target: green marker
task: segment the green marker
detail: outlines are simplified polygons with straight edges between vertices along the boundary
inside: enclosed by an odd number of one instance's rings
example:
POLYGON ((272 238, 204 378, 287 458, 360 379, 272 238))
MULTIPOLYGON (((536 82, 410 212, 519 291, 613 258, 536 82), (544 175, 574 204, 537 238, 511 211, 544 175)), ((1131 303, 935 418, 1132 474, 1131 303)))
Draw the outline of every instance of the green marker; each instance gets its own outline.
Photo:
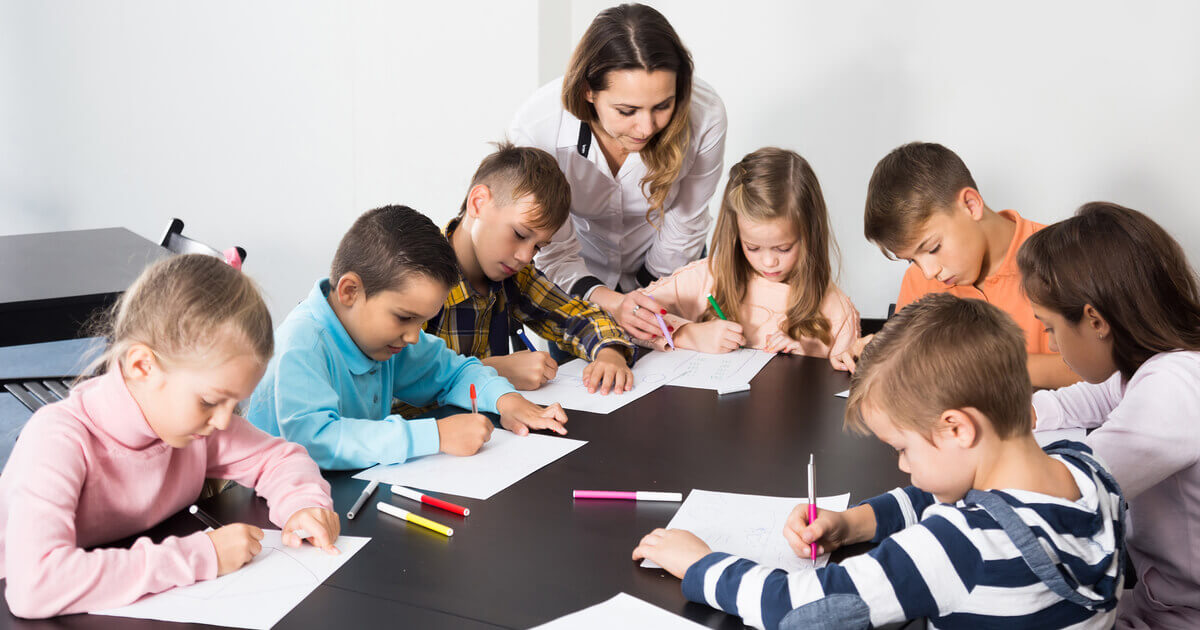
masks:
POLYGON ((719 317, 723 320, 727 320, 727 318, 723 312, 712 294, 708 294, 707 298, 719 317))

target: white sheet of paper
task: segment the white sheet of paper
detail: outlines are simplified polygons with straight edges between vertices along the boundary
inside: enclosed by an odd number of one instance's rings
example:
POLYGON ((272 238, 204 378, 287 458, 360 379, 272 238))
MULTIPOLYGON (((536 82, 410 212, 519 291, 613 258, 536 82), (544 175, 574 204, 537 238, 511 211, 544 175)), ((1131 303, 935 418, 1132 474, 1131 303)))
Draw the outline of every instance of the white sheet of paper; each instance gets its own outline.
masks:
POLYGON ((530 474, 584 445, 586 441, 532 434, 521 437, 502 429, 492 431, 491 439, 473 456, 464 457, 442 454, 430 455, 400 464, 375 466, 356 474, 354 478, 403 486, 479 499, 487 499, 530 474))
MULTIPOLYGON (((756 562, 765 566, 783 569, 790 572, 825 566, 829 554, 818 556, 815 566, 808 556, 799 557, 789 547, 782 533, 788 515, 797 504, 807 502, 807 498, 779 497, 709 491, 693 489, 667 525, 667 529, 684 529, 690 531, 706 543, 715 551, 727 552, 756 562)), ((840 511, 847 510, 850 494, 817 498, 817 506, 822 509, 840 511)), ((657 564, 644 560, 641 567, 658 568, 657 564)))
POLYGON ((848 398, 850 391, 849 389, 848 389, 841 392, 838 392, 835 396, 844 398, 848 398))
POLYGON ((745 348, 722 354, 709 354, 684 350, 676 351, 668 354, 690 355, 688 359, 677 368, 675 375, 667 384, 676 386, 717 390, 729 385, 749 383, 753 378, 776 354, 754 349, 745 348))
POLYGON ((1065 439, 1082 442, 1086 436, 1086 430, 1081 428, 1067 428, 1063 429, 1040 431, 1034 431, 1034 436, 1037 442, 1040 446, 1044 447, 1056 441, 1065 439))
POLYGON ((537 390, 520 392, 526 399, 544 406, 559 402, 564 408, 600 414, 607 414, 651 392, 667 383, 670 375, 643 366, 643 360, 639 360, 633 369, 635 381, 634 388, 621 394, 611 393, 605 395, 598 392, 590 394, 583 384, 582 373, 587 363, 577 358, 560 366, 555 377, 537 390))
POLYGON ((281 530, 264 530, 263 549, 250 563, 236 571, 217 578, 147 596, 127 606, 94 612, 90 614, 268 630, 278 622, 366 544, 370 537, 341 536, 335 544, 342 553, 332 556, 306 543, 297 549, 281 544, 281 530))
POLYGON ((658 630, 701 630, 705 626, 678 616, 649 603, 625 593, 620 593, 613 598, 538 626, 530 630, 611 630, 615 628, 654 628, 658 630))

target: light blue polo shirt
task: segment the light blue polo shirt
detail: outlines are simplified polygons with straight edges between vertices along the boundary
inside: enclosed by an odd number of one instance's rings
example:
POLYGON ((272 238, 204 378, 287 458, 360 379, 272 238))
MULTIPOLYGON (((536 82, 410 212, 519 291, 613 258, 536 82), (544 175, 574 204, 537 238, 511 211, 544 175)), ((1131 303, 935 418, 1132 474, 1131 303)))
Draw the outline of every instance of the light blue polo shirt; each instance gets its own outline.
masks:
POLYGON ((247 419, 266 432, 303 445, 322 469, 357 469, 379 464, 399 463, 439 451, 439 436, 435 419, 406 419, 390 413, 393 396, 418 407, 433 403, 470 408, 469 386, 476 384, 479 411, 495 412, 498 397, 515 391, 511 384, 477 359, 465 357, 448 349, 442 339, 421 332, 419 340, 383 362, 373 360, 359 349, 326 300, 331 285, 323 278, 275 331, 275 354, 250 400, 247 419))

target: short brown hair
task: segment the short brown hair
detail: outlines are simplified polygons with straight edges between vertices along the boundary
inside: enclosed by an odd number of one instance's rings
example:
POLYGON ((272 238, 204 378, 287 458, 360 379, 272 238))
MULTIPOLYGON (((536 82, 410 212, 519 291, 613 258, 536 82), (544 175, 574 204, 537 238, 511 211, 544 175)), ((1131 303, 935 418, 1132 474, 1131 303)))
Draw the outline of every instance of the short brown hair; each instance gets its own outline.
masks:
POLYGON ((1031 431, 1031 389, 1023 331, 1004 311, 982 300, 958 298, 946 293, 928 294, 891 317, 865 348, 853 376, 845 418, 846 428, 865 434, 869 433, 862 415, 864 404, 887 413, 897 426, 929 436, 933 424, 945 410, 973 407, 986 416, 1002 440, 1031 431))
MULTIPOLYGON (((509 205, 527 195, 532 195, 537 206, 537 210, 531 227, 556 231, 564 224, 570 214, 571 196, 570 185, 552 155, 541 149, 530 147, 518 147, 509 142, 496 143, 496 150, 483 159, 472 178, 469 188, 482 184, 488 186, 494 198, 504 205, 509 205)), ((460 208, 460 217, 465 213, 467 202, 465 198, 460 208)))
POLYGON ((345 273, 354 272, 361 278, 364 292, 368 297, 382 290, 398 290, 410 274, 419 274, 449 287, 455 285, 460 278, 455 255, 447 239, 428 217, 407 206, 391 205, 367 211, 355 221, 340 242, 331 265, 330 282, 335 285, 345 273))
POLYGON ((1025 292, 1031 301, 1058 313, 1074 326, 1082 319, 1084 307, 1089 304, 1103 316, 1113 331, 1113 361, 1127 380, 1153 354, 1175 350, 1200 350, 1200 294, 1197 279, 1180 245, 1159 225, 1140 212, 1113 203, 1092 202, 1079 207, 1074 216, 1040 230, 1027 239, 1018 252, 1017 260, 1025 292))
POLYGON ((941 144, 914 142, 896 148, 883 158, 876 166, 869 182, 864 215, 864 230, 866 238, 878 245, 888 258, 893 258, 895 251, 912 245, 917 232, 935 212, 947 210, 964 187, 979 190, 969 170, 957 154, 941 144))

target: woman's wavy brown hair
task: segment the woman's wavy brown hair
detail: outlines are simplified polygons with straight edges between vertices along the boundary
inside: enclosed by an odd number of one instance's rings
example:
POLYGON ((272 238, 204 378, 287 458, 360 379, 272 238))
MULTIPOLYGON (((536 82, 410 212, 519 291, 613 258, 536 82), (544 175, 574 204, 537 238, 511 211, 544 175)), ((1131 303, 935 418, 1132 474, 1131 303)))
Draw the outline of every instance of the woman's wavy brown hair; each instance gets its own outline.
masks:
MULTIPOLYGON (((800 255, 788 279, 789 295, 784 332, 794 339, 805 337, 816 338, 827 344, 832 343, 831 323, 819 312, 833 276, 831 257, 836 255, 837 246, 830 231, 826 206, 818 180, 809 163, 795 152, 768 146, 750 153, 731 168, 713 236, 713 250, 708 262, 714 281, 713 295, 731 321, 737 321, 748 284, 755 272, 744 256, 737 221, 738 215, 755 222, 783 218, 790 222, 799 239, 800 255)), ((717 316, 710 305, 702 316, 703 321, 717 316)))
POLYGON ((603 11, 593 20, 574 51, 562 84, 562 99, 565 110, 591 126, 597 122, 595 107, 586 98, 588 90, 598 92, 609 88, 609 73, 613 71, 640 69, 649 72, 660 70, 673 71, 676 76, 675 107, 670 122, 650 140, 639 153, 648 171, 641 184, 649 203, 646 219, 652 223, 653 214, 663 215, 668 193, 680 174, 685 153, 690 141, 690 105, 692 89, 693 66, 692 57, 667 19, 655 9, 639 4, 623 4, 603 11))

